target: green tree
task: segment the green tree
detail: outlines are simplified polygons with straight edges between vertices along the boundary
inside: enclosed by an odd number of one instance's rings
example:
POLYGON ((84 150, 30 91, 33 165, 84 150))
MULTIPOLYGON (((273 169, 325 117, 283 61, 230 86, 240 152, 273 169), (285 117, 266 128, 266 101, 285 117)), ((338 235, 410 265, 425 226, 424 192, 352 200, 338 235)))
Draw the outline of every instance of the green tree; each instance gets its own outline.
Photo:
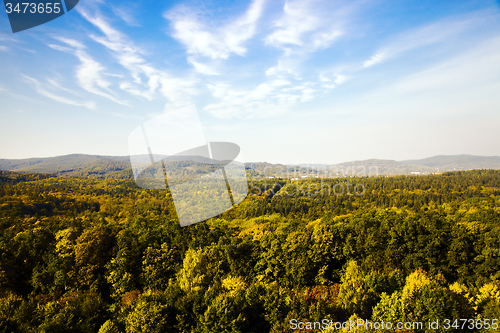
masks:
POLYGON ((365 275, 361 270, 356 261, 350 261, 347 265, 345 275, 343 276, 338 297, 338 304, 350 315, 355 314, 363 318, 369 318, 371 315, 371 309, 374 304, 374 300, 376 299, 376 295, 365 280, 365 275))
POLYGON ((169 278, 173 277, 179 266, 178 264, 177 251, 163 242, 160 247, 161 248, 149 247, 145 250, 142 263, 142 278, 144 282, 144 287, 147 289, 151 289, 164 290, 168 284, 169 278))
POLYGON ((145 294, 141 295, 133 305, 130 312, 125 319, 125 329, 127 333, 140 333, 144 332, 159 333, 175 331, 174 326, 174 319, 169 314, 171 310, 169 305, 166 304, 165 297, 161 294, 146 292, 145 294))
MULTIPOLYGON (((424 324, 430 321, 438 320, 442 323, 444 319, 460 318, 460 305, 457 301, 452 292, 447 286, 446 282, 442 276, 431 277, 424 271, 419 269, 406 278, 406 283, 402 291, 398 291, 389 296, 383 295, 381 301, 377 304, 373 310, 373 318, 375 321, 408 322, 424 322, 422 331, 429 332, 436 332, 424 324)), ((444 326, 440 325, 438 331, 445 332, 444 326)))

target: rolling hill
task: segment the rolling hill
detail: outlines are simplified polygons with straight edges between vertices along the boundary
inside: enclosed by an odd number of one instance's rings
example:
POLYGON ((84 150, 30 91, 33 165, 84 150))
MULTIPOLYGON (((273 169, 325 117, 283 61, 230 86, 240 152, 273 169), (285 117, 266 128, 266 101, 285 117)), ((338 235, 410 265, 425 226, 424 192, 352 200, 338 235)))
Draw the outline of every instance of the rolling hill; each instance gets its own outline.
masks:
POLYGON ((500 169, 500 157, 496 156, 485 156, 463 155, 439 155, 436 156, 418 160, 406 160, 400 162, 410 165, 417 165, 430 167, 442 171, 454 171, 474 169, 500 169))
MULTIPOLYGON (((341 177, 350 176, 378 176, 412 174, 429 174, 450 171, 455 171, 475 169, 500 169, 500 156, 448 155, 440 155, 418 160, 406 160, 402 161, 375 159, 348 162, 330 165, 309 165, 304 164, 296 165, 273 164, 264 162, 245 163, 249 176, 288 177, 286 178, 313 176, 341 177)), ((0 170, 30 173, 47 173, 59 176, 91 178, 114 178, 129 179, 133 178, 129 156, 108 156, 76 154, 44 158, 12 159, 0 159, 0 170)), ((142 156, 137 158, 149 159, 149 156, 142 156)))

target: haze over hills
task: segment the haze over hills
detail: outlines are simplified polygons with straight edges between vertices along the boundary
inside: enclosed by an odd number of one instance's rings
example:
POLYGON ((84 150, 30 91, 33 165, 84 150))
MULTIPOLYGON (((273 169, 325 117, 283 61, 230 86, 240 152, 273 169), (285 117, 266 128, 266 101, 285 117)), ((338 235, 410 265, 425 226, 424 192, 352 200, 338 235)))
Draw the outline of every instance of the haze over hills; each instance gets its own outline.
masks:
MULTIPOLYGON (((412 174, 425 174, 476 169, 500 169, 500 156, 449 155, 440 155, 418 160, 406 160, 402 161, 375 159, 348 162, 330 165, 312 164, 289 165, 261 162, 245 163, 250 176, 302 177, 306 175, 326 177, 361 176, 378 176, 412 174)), ((59 176, 94 178, 133 178, 129 156, 109 156, 73 154, 61 156, 44 158, 12 159, 0 159, 0 170, 30 173, 49 173, 59 176)), ((149 156, 138 157, 147 160, 149 156)))
POLYGON ((485 156, 463 155, 440 155, 418 160, 405 160, 400 162, 411 165, 420 165, 438 169, 442 171, 454 171, 472 169, 498 169, 500 165, 500 157, 496 156, 485 156))

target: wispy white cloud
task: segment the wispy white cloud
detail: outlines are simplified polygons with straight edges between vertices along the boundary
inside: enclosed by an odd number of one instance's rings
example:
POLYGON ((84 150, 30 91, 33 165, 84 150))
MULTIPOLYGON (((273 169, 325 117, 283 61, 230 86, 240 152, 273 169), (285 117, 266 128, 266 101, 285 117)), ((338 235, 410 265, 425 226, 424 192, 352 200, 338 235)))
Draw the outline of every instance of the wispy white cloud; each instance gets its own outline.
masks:
MULTIPOLYGON (((207 105, 204 109, 216 117, 223 118, 243 117, 256 118, 275 116, 289 112, 298 104, 307 102, 327 93, 347 80, 347 76, 341 75, 329 75, 327 81, 322 82, 321 79, 315 79, 315 74, 303 73, 303 60, 312 53, 328 47, 343 34, 343 26, 346 19, 341 17, 349 16, 353 9, 344 4, 334 9, 325 2, 321 2, 327 9, 323 11, 318 10, 318 1, 287 1, 284 6, 282 15, 271 28, 271 32, 264 38, 264 42, 285 51, 284 56, 277 59, 275 65, 268 67, 264 69, 265 77, 262 82, 256 84, 251 88, 244 88, 222 81, 206 85, 210 92, 218 101, 207 105)), ((225 58, 229 53, 221 52, 211 56, 212 48, 208 48, 204 50, 206 56, 225 58)))
POLYGON ((193 57, 188 57, 188 62, 192 64, 196 71, 202 74, 209 75, 221 75, 215 69, 205 64, 195 61, 193 57))
POLYGON ((283 8, 283 14, 274 24, 274 31, 265 38, 265 43, 284 50, 286 55, 290 55, 295 51, 300 50, 300 52, 312 52, 330 47, 332 43, 344 34, 344 25, 350 11, 352 5, 348 5, 336 3, 338 8, 332 9, 327 2, 323 2, 306 0, 295 0, 286 2, 283 8))
POLYGON ((316 33, 313 37, 312 43, 313 49, 321 49, 329 47, 333 42, 341 36, 344 34, 339 30, 333 29, 330 31, 316 33))
MULTIPOLYGON (((331 77, 331 82, 321 83, 302 78, 298 69, 301 61, 299 52, 293 52, 297 57, 287 57, 265 71, 266 76, 262 82, 254 84, 253 88, 242 88, 230 77, 225 83, 220 66, 220 59, 227 59, 233 54, 243 56, 247 53, 248 42, 257 34, 257 24, 263 13, 265 0, 253 0, 243 14, 218 24, 210 21, 205 15, 185 6, 178 6, 164 13, 164 17, 171 22, 172 30, 172 37, 185 46, 187 53, 186 59, 193 67, 196 73, 186 77, 176 77, 163 70, 158 69, 146 61, 147 53, 135 44, 123 33, 111 26, 110 21, 97 10, 90 11, 89 7, 81 6, 77 9, 83 17, 101 31, 102 35, 90 34, 91 38, 107 48, 131 76, 122 78, 119 88, 134 96, 139 96, 152 101, 158 92, 169 100, 168 108, 191 103, 194 96, 200 93, 204 76, 221 76, 221 81, 204 85, 217 101, 206 106, 205 110, 217 117, 225 118, 245 116, 252 117, 261 117, 285 112, 295 104, 309 101, 329 91, 344 82, 340 77, 331 77)), ((292 1, 285 4, 282 18, 277 21, 265 41, 269 44, 285 49, 291 46, 300 46, 307 50, 301 53, 309 53, 328 47, 343 34, 342 27, 345 20, 341 14, 351 11, 348 5, 342 4, 341 8, 328 7, 328 11, 319 11, 308 1, 292 1)))
POLYGON ((319 77, 319 84, 320 82, 322 88, 327 92, 332 89, 333 89, 346 82, 349 80, 349 77, 345 75, 340 74, 330 75, 324 74, 320 74, 319 77))
POLYGON ((120 100, 113 94, 109 87, 112 84, 104 78, 103 75, 104 67, 98 62, 93 59, 85 50, 85 46, 81 43, 75 40, 61 37, 56 37, 54 38, 60 41, 71 47, 62 46, 55 44, 49 44, 49 47, 61 51, 70 53, 76 56, 80 61, 80 65, 77 67, 75 76, 80 87, 91 93, 101 96, 122 105, 130 106, 128 103, 120 100))
POLYGON ((78 93, 72 90, 62 86, 60 82, 57 81, 59 80, 48 78, 46 79, 49 84, 58 89, 72 94, 75 95, 79 95, 78 93))
POLYGON ((219 83, 215 84, 209 84, 208 88, 212 95, 218 99, 218 102, 207 105, 204 109, 217 118, 228 119, 236 117, 255 118, 265 118, 265 117, 283 113, 283 106, 275 102, 270 104, 270 98, 266 98, 275 90, 270 86, 261 84, 254 89, 249 91, 247 90, 234 88, 227 84, 219 83))
POLYGON ((90 37, 110 50, 120 65, 124 67, 129 73, 132 79, 123 78, 120 88, 132 95, 142 97, 148 100, 154 99, 158 91, 169 100, 169 105, 183 105, 191 102, 192 96, 198 94, 195 86, 197 82, 196 79, 185 77, 183 78, 175 77, 164 70, 157 69, 147 62, 144 56, 145 52, 134 44, 125 34, 114 28, 109 24, 107 19, 98 12, 89 13, 84 6, 80 6, 78 10, 83 17, 101 31, 104 35, 98 36, 91 33, 90 37))
POLYGON ((94 34, 90 34, 90 37, 107 48, 114 52, 115 57, 116 57, 121 65, 131 71, 137 81, 139 81, 138 75, 140 71, 137 66, 144 63, 144 59, 142 59, 141 55, 143 51, 125 38, 127 37, 119 31, 113 28, 103 16, 98 12, 89 12, 84 8, 78 8, 79 13, 88 21, 104 33, 104 36, 98 36, 94 34))
POLYGON ((376 64, 380 63, 389 58, 386 54, 387 53, 383 51, 376 54, 375 54, 369 59, 363 62, 363 67, 370 67, 376 64))
POLYGON ((23 78, 28 82, 33 85, 38 94, 44 96, 60 103, 62 103, 77 106, 82 106, 86 107, 90 109, 95 109, 96 105, 93 101, 76 101, 59 95, 51 91, 53 89, 58 87, 52 84, 53 82, 49 81, 49 85, 43 84, 37 80, 29 76, 23 75, 23 78))
POLYGON ((491 11, 480 11, 452 17, 411 29, 403 32, 393 37, 386 42, 386 45, 380 48, 370 58, 363 62, 363 67, 370 67, 396 57, 406 52, 419 48, 443 42, 452 38, 455 38, 487 20, 491 20, 493 15, 498 18, 498 14, 491 14, 491 11))
POLYGON ((317 17, 310 13, 311 7, 309 6, 307 1, 297 1, 293 2, 286 2, 283 10, 284 12, 282 17, 275 24, 277 30, 266 37, 266 43, 273 44, 276 46, 281 46, 289 44, 302 46, 305 42, 301 39, 305 33, 316 30, 320 23, 317 17))
POLYGON ((336 85, 340 85, 348 81, 349 78, 348 77, 344 75, 339 74, 337 75, 336 76, 334 82, 336 85))
POLYGON ((282 114, 289 112, 290 108, 298 103, 310 101, 322 92, 315 82, 304 82, 299 84, 280 78, 267 80, 251 89, 238 89, 224 83, 207 84, 207 86, 213 97, 217 98, 218 102, 207 105, 204 109, 208 111, 214 116, 223 119, 227 119, 236 117, 251 118, 265 118, 282 114))
POLYGON ((256 35, 259 21, 263 13, 265 0, 253 0, 243 14, 218 23, 211 21, 206 14, 185 6, 178 6, 164 13, 163 17, 170 21, 172 29, 172 37, 186 47, 186 61, 194 67, 195 73, 187 77, 176 77, 163 70, 158 69, 146 61, 147 53, 135 44, 123 33, 111 26, 110 21, 97 10, 90 11, 86 6, 80 6, 78 10, 83 17, 101 31, 102 35, 90 34, 91 38, 107 48, 117 60, 130 74, 131 79, 123 77, 119 86, 123 90, 134 96, 140 96, 152 101, 158 92, 169 100, 168 107, 174 107, 192 102, 194 96, 199 94, 204 86, 216 101, 203 108, 219 118, 244 117, 264 117, 285 112, 298 103, 307 102, 328 92, 346 81, 346 76, 329 76, 329 82, 314 81, 314 75, 307 74, 304 79, 300 72, 302 56, 328 47, 343 35, 346 22, 356 7, 347 2, 334 6, 322 1, 326 10, 318 10, 318 1, 289 1, 284 5, 282 17, 276 21, 263 42, 285 50, 286 55, 273 66, 258 70, 266 75, 262 82, 254 82, 253 88, 242 88, 232 77, 226 77, 220 66, 222 60, 227 59, 232 55, 246 56, 250 40, 256 35), (220 76, 220 81, 202 85, 206 76, 220 76))
POLYGON ((70 46, 77 49, 84 49, 86 48, 85 45, 80 42, 76 40, 59 36, 54 36, 53 38, 70 46))
POLYGON ((6 34, 0 34, 0 41, 6 42, 7 45, 0 45, 0 51, 8 51, 14 48, 17 49, 28 52, 32 53, 36 53, 34 50, 21 46, 27 44, 23 39, 17 36, 14 37, 6 34))
POLYGON ((137 20, 133 13, 131 7, 127 7, 131 5, 129 3, 126 8, 123 6, 117 7, 119 6, 113 6, 111 7, 114 14, 123 20, 127 25, 136 27, 140 25, 137 20))
POLYGON ((89 92, 96 94, 109 99, 119 104, 130 106, 128 103, 120 100, 113 95, 109 87, 111 83, 103 78, 102 71, 103 73, 104 68, 101 64, 93 59, 84 52, 79 50, 75 54, 81 62, 81 65, 77 68, 76 77, 81 87, 89 92))
POLYGON ((270 67, 265 71, 265 75, 268 76, 279 76, 279 77, 291 75, 295 76, 295 78, 299 79, 298 75, 296 74, 294 69, 292 68, 295 66, 291 66, 289 62, 285 62, 281 60, 278 60, 278 64, 274 66, 270 67))
POLYGON ((25 95, 15 93, 10 90, 10 89, 3 87, 0 86, 0 91, 1 93, 9 95, 15 98, 16 99, 32 103, 33 104, 37 104, 38 102, 37 100, 31 97, 29 97, 25 95))
POLYGON ((455 57, 447 59, 424 70, 401 78, 396 82, 385 87, 380 90, 373 93, 375 95, 416 94, 414 93, 428 92, 442 94, 446 92, 450 95, 454 95, 454 91, 461 90, 465 87, 469 90, 480 90, 487 91, 494 83, 498 83, 498 74, 500 71, 500 37, 493 37, 479 43, 471 50, 455 57))
POLYGON ((224 119, 235 118, 265 118, 284 114, 289 112, 300 103, 308 102, 318 97, 323 96, 340 85, 348 81, 349 77, 343 74, 323 73, 316 78, 308 79, 300 77, 296 72, 296 66, 301 65, 288 58, 268 68, 265 72, 264 82, 256 84, 253 88, 238 88, 226 83, 220 82, 207 85, 212 96, 219 100, 208 105, 204 109, 210 112, 213 116, 224 119))
POLYGON ((0 41, 16 42, 17 44, 19 41, 19 39, 12 36, 12 34, 1 33, 0 36, 0 41))
POLYGON ((247 49, 244 44, 255 35, 257 22, 262 14, 265 0, 254 0, 243 15, 227 23, 214 27, 202 21, 196 13, 196 10, 182 6, 177 7, 174 9, 165 13, 163 16, 171 22, 173 30, 173 37, 183 44, 186 47, 188 54, 207 56, 213 59, 227 59, 233 53, 241 56, 245 55, 247 49))

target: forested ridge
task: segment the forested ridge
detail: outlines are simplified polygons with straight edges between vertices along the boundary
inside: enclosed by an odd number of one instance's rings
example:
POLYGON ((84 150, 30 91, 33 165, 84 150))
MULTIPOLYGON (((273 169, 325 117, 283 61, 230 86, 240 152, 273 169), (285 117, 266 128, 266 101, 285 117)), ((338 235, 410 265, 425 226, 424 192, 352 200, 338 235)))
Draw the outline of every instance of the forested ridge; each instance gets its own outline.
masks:
POLYGON ((290 332, 290 320, 312 322, 327 319, 337 322, 360 318, 376 321, 422 321, 467 318, 492 320, 500 317, 500 170, 472 170, 424 176, 407 176, 321 179, 311 178, 300 180, 256 178, 249 182, 250 194, 238 207, 208 221, 180 228, 169 191, 140 189, 131 179, 93 179, 56 177, 45 174, 22 174, 0 170, 0 332, 290 332), (363 191, 354 192, 356 184, 362 184, 363 191))
MULTIPOLYGON (((328 165, 324 164, 306 164, 292 165, 276 164, 265 162, 255 162, 245 163, 248 177, 255 177, 273 176, 286 174, 289 178, 312 174, 320 174, 325 177, 368 176, 426 174, 476 169, 500 169, 500 156, 448 155, 440 155, 418 160, 409 160, 401 161, 377 159, 354 161, 328 165)), ((29 173, 49 173, 62 177, 73 177, 103 179, 133 179, 131 158, 136 161, 150 161, 150 155, 116 156, 110 156, 74 154, 60 156, 41 158, 11 159, 0 159, 0 170, 29 173)), ((164 160, 165 156, 157 155, 157 160, 164 160)))

